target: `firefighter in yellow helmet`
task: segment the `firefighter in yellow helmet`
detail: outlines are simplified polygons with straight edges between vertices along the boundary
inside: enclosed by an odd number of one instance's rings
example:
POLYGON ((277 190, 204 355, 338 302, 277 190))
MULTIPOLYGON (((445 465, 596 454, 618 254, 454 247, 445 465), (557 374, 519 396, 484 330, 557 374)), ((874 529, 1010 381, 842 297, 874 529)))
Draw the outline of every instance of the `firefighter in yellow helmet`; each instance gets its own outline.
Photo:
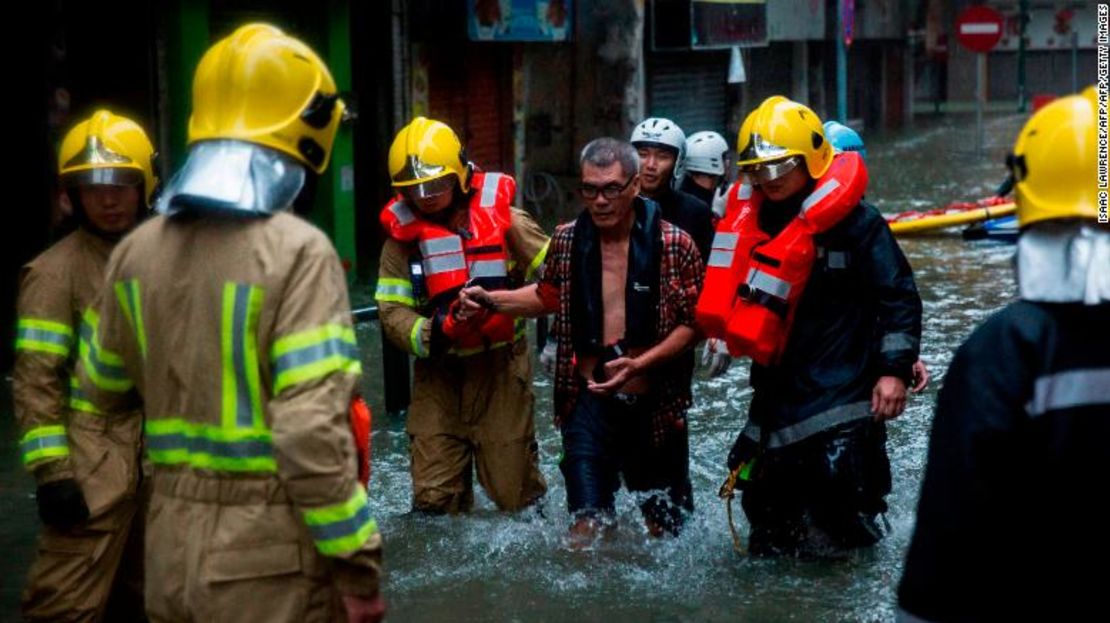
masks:
POLYGON ((88 434, 89 428, 102 425, 95 414, 71 414, 69 410, 86 404, 80 389, 73 385, 81 316, 97 297, 112 248, 146 213, 158 182, 153 169, 154 149, 142 128, 135 121, 100 109, 67 132, 58 154, 59 181, 74 207, 78 228, 23 267, 20 287, 13 392, 15 411, 22 433, 20 449, 24 465, 36 478, 38 511, 44 525, 23 598, 23 616, 29 620, 124 620, 142 617, 142 533, 144 497, 138 490, 137 464, 141 434, 137 421, 112 427, 111 439, 88 434), (112 469, 126 464, 128 471, 112 469))
POLYGON ((1019 298, 978 327, 956 353, 939 394, 914 531, 898 593, 903 619, 916 621, 1031 620, 1080 620, 1104 605, 1102 576, 1088 572, 1085 562, 1106 560, 1110 552, 1105 536, 1104 493, 1110 486, 1106 444, 1110 434, 1110 227, 1104 205, 1099 203, 1096 134, 1099 108, 1093 87, 1081 94, 1060 98, 1033 114, 1019 134, 1007 163, 1014 186, 1020 230, 1015 263, 1019 298))
POLYGON ((848 549, 872 545, 883 536, 878 516, 885 512, 891 477, 886 447, 886 421, 901 414, 919 350, 922 308, 910 267, 881 214, 862 199, 867 183, 866 170, 858 152, 835 153, 816 114, 808 107, 776 95, 764 101, 742 124, 737 147, 740 181, 731 187, 698 307, 698 320, 706 327, 720 326, 716 319, 729 318, 722 335, 734 355, 752 356, 751 384, 754 390, 747 423, 728 458, 751 526, 750 550, 758 555, 840 556, 848 549))
POLYGON ((547 489, 539 468, 534 428, 531 359, 522 321, 489 312, 468 316, 457 303, 457 292, 468 283, 485 285, 489 289, 505 288, 531 278, 544 259, 548 238, 526 212, 512 207, 516 183, 508 174, 477 171, 467 159, 456 134, 442 122, 417 117, 398 133, 389 151, 390 176, 397 194, 380 213, 388 237, 382 249, 376 296, 386 337, 415 357, 413 397, 407 418, 415 510, 454 513, 469 511, 473 503, 472 470, 476 469, 478 481, 500 510, 519 510, 538 501, 547 489))
POLYGON ((309 46, 271 26, 250 23, 213 45, 201 59, 194 82, 188 158, 156 203, 158 213, 118 245, 105 277, 112 293, 85 315, 78 378, 90 404, 109 422, 125 419, 137 403, 145 406, 145 446, 154 470, 146 544, 146 609, 152 621, 380 619, 385 609, 378 590, 381 542, 357 468, 347 408, 360 373, 360 359, 351 322, 345 275, 328 237, 289 210, 314 176, 325 169, 344 108, 329 70, 309 46))

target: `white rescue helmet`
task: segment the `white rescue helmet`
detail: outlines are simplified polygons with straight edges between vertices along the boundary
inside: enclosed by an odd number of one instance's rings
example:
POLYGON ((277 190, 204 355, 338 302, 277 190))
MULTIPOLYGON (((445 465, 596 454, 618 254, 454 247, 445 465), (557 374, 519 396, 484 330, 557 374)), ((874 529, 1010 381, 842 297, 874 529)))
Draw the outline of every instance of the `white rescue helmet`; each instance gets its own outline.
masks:
POLYGON ((702 131, 692 134, 686 141, 686 154, 685 167, 688 172, 695 172, 719 176, 725 176, 725 164, 728 148, 728 142, 719 134, 712 131, 702 131))
POLYGON ((686 136, 682 129, 674 122, 665 118, 651 117, 638 124, 633 131, 630 140, 633 146, 638 147, 643 146, 667 148, 675 152, 675 162, 673 174, 675 184, 680 183, 685 173, 686 147, 686 136))

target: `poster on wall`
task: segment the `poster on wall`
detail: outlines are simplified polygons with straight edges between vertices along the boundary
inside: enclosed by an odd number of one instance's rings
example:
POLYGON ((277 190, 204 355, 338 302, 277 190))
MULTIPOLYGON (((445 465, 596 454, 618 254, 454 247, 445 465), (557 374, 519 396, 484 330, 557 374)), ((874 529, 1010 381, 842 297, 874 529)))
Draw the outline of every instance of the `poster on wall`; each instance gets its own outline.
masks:
MULTIPOLYGON (((1096 45, 1096 2, 1060 1, 1047 3, 1030 2, 1029 19, 1026 29, 1027 44, 1026 49, 1031 51, 1070 50, 1074 45, 1079 49, 1094 49, 1096 45)), ((991 3, 1004 16, 1003 37, 992 52, 1016 52, 1019 47, 1020 22, 1019 17, 1019 2, 1012 1, 991 3)))
POLYGON ((520 42, 567 41, 571 39, 573 29, 572 0, 467 0, 467 21, 469 38, 474 41, 513 41, 520 42))

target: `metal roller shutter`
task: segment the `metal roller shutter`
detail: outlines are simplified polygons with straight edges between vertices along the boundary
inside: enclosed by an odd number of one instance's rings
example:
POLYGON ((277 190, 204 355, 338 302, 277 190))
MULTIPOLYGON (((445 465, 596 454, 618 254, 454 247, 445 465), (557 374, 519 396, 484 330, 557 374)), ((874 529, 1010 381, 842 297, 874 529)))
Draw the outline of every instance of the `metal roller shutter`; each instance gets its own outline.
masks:
POLYGON ((707 130, 725 132, 727 119, 727 90, 728 54, 717 52, 691 52, 687 53, 656 54, 648 58, 649 94, 647 115, 668 118, 676 122, 688 135, 698 131, 707 130))

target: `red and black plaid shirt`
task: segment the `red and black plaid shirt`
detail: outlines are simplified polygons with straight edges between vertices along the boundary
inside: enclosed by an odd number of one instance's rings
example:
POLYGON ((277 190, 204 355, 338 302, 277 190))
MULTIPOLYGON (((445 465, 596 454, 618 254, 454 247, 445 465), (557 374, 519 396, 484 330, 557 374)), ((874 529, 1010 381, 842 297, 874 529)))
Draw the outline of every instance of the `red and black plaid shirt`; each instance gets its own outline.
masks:
MULTIPOLYGON (((558 226, 551 240, 539 284, 539 293, 548 309, 556 312, 551 334, 558 344, 554 387, 555 423, 558 427, 574 408, 579 390, 571 332, 572 318, 571 292, 574 221, 558 226)), ((694 326, 695 308, 703 278, 703 265, 698 249, 688 234, 666 221, 661 221, 662 245, 657 333, 661 341, 680 325, 694 326)), ((653 392, 659 398, 653 415, 653 440, 660 446, 670 432, 685 425, 684 412, 692 403, 689 378, 684 375, 660 374, 652 379, 653 392)))

